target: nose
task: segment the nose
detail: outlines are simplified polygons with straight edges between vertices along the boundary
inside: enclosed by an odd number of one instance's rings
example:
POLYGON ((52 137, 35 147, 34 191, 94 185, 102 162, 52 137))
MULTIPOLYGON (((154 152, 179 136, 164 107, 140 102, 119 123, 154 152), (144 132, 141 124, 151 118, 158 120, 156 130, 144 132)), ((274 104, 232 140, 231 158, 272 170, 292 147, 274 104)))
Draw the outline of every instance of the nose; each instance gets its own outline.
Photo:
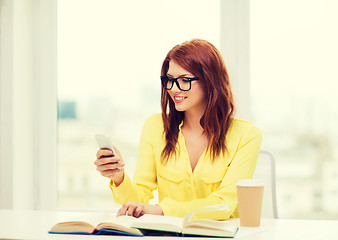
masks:
POLYGON ((180 92, 181 91, 178 86, 178 82, 177 81, 175 82, 174 83, 172 88, 171 91, 176 92, 180 92))

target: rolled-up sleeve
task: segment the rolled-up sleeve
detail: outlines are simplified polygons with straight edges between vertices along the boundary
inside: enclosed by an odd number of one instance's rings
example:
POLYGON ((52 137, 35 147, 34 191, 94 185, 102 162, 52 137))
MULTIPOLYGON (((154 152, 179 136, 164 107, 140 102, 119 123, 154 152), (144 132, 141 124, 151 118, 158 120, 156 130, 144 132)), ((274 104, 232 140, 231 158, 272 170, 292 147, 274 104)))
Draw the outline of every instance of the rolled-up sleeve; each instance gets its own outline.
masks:
POLYGON ((120 185, 116 187, 113 181, 109 184, 116 202, 122 204, 128 201, 137 201, 145 203, 149 203, 147 202, 154 197, 152 192, 157 188, 156 170, 154 150, 154 141, 153 130, 157 123, 156 119, 157 115, 152 115, 154 116, 149 117, 145 123, 142 132, 140 140, 138 158, 136 169, 133 181, 131 181, 129 177, 125 172, 124 180, 120 185))

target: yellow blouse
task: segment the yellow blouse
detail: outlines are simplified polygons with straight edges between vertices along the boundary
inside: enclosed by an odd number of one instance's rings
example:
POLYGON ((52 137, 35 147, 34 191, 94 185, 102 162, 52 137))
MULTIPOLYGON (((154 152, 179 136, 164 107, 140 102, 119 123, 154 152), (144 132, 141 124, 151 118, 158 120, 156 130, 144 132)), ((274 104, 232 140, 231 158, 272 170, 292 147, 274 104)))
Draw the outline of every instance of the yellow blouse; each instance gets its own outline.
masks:
MULTIPOLYGON (((252 123, 234 118, 226 136, 226 144, 228 152, 218 158, 212 163, 210 156, 206 150, 202 154, 193 172, 192 171, 188 154, 185 144, 186 143, 180 129, 178 140, 178 153, 176 158, 169 159, 166 165, 162 165, 160 158, 162 150, 165 145, 165 138, 163 135, 163 125, 161 114, 155 114, 148 118, 144 125, 140 141, 138 160, 133 182, 126 173, 122 183, 117 188, 112 181, 110 185, 115 201, 121 204, 130 201, 137 201, 146 203, 155 196, 151 193, 158 187, 159 204, 162 208, 164 215, 183 217, 189 212, 195 209, 214 204, 227 204, 231 211, 224 211, 219 215, 213 212, 212 219, 227 219, 231 217, 238 217, 236 184, 239 179, 243 179, 252 178, 255 168, 261 144, 261 131, 252 123)), ((204 217, 208 217, 206 212, 204 217)))

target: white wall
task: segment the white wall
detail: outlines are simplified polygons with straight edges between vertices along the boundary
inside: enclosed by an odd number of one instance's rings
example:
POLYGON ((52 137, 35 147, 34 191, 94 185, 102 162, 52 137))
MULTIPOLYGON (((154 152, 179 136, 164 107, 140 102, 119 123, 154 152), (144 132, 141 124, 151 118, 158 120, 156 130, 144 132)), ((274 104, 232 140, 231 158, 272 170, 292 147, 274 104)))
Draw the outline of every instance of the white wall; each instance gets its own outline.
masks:
POLYGON ((13 73, 12 68, 12 56, 13 42, 12 44, 13 36, 12 30, 13 22, 12 15, 13 3, 4 4, 2 0, 0 3, 0 208, 11 208, 13 204, 13 196, 12 192, 13 184, 12 174, 13 168, 13 150, 12 143, 13 139, 12 128, 12 123, 13 119, 12 112, 13 107, 12 94, 13 90, 12 77, 13 73))
POLYGON ((33 194, 34 190, 33 184, 34 172, 33 141, 33 97, 33 57, 32 12, 31 1, 3 1, 1 5, 1 97, 1 184, 1 203, 4 208, 31 208, 34 204, 33 194))
POLYGON ((56 62, 54 53, 56 48, 55 16, 56 8, 55 0, 14 0, 12 1, 1 1, 1 18, 0 25, 1 29, 0 82, 1 86, 0 111, 0 128, 1 132, 0 139, 0 208, 27 209, 43 209, 46 204, 51 209, 55 195, 55 176, 56 167, 55 160, 56 134, 54 134, 56 126, 56 95, 52 92, 56 92, 55 83, 56 62), (42 201, 47 196, 48 200, 42 201))

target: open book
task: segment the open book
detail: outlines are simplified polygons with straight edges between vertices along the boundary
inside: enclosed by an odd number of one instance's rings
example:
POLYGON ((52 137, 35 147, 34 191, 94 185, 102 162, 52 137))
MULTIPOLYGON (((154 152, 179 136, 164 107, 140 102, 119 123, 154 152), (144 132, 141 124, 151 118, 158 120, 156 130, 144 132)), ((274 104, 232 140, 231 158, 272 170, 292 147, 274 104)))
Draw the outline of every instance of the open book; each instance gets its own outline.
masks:
POLYGON ((238 219, 233 219, 221 221, 206 219, 191 219, 197 213, 209 211, 230 210, 226 205, 211 205, 213 206, 206 207, 192 211, 183 218, 168 216, 145 214, 139 218, 135 218, 130 216, 121 216, 117 217, 112 214, 107 214, 97 213, 89 214, 67 221, 58 223, 53 226, 49 232, 50 233, 73 234, 118 234, 135 236, 152 235, 165 235, 188 236, 192 235, 199 236, 230 237, 234 237, 238 229, 239 225, 238 219))
POLYGON ((54 225, 49 232, 55 234, 83 234, 110 235, 122 235, 139 236, 143 236, 142 232, 135 228, 131 228, 132 223, 136 221, 136 218, 129 216, 122 216, 116 217, 116 214, 100 213, 90 213, 62 222, 60 222, 54 225))
POLYGON ((222 221, 207 219, 191 219, 195 214, 208 211, 213 211, 230 210, 227 205, 222 204, 220 205, 214 205, 195 210, 189 213, 183 218, 167 216, 155 215, 144 215, 132 224, 132 227, 140 229, 146 235, 150 234, 153 235, 159 235, 163 234, 174 233, 178 236, 201 236, 224 237, 234 237, 239 227, 239 219, 231 219, 222 221))

